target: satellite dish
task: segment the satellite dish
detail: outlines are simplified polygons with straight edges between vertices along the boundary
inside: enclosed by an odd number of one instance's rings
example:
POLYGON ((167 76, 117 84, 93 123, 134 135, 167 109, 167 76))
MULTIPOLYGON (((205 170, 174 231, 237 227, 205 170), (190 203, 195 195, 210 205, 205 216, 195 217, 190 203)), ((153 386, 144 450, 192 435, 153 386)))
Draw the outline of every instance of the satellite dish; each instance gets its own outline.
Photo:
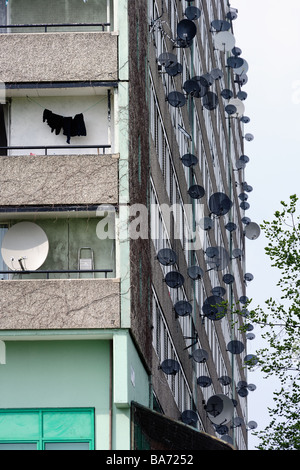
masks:
POLYGON ((200 90, 200 88, 197 82, 198 81, 192 80, 194 79, 189 79, 184 83, 183 88, 186 93, 192 96, 199 96, 200 90))
POLYGON ((232 381, 232 379, 228 376, 223 376, 218 379, 218 381, 222 384, 220 385, 226 386, 230 385, 232 381))
POLYGON ((216 49, 224 52, 228 52, 234 48, 236 41, 234 35, 228 31, 222 31, 217 33, 214 37, 214 45, 216 49))
POLYGON ((253 222, 251 222, 247 224, 245 228, 245 237, 251 240, 256 240, 260 235, 260 229, 259 225, 253 222))
POLYGON ((246 339, 249 340, 254 340, 255 339, 255 335, 252 333, 247 333, 246 335, 246 339))
POLYGON ((187 41, 191 41, 195 36, 197 32, 197 28, 194 22, 188 19, 184 19, 179 22, 177 26, 177 36, 182 40, 187 41))
POLYGON ((245 325, 246 331, 253 331, 254 327, 252 324, 247 324, 245 325))
POLYGON ((165 279, 165 281, 170 288, 178 289, 179 288, 184 284, 184 277, 179 272, 175 271, 170 271, 172 272, 167 273, 165 279))
POLYGON ((207 74, 204 74, 199 77, 199 82, 200 80, 201 85, 207 88, 211 86, 214 82, 214 78, 213 77, 210 73, 205 73, 207 74))
POLYGON ((237 229, 237 225, 236 224, 232 222, 228 222, 225 226, 225 230, 226 229, 230 232, 232 232, 236 230, 237 229))
POLYGON ((234 96, 233 92, 229 89, 225 89, 221 91, 221 95, 224 99, 228 100, 230 99, 234 96))
POLYGON ((244 398, 249 394, 248 389, 245 387, 243 387, 239 389, 238 392, 239 396, 243 397, 244 398))
POLYGON ((225 274, 223 277, 223 282, 228 285, 233 284, 235 280, 234 276, 231 274, 225 274))
POLYGON ((237 75, 242 76, 240 75, 244 75, 248 72, 249 66, 246 60, 245 59, 241 59, 243 60, 243 64, 238 68, 235 69, 234 72, 237 75))
POLYGON ((212 379, 210 377, 206 376, 201 376, 197 378, 197 384, 201 387, 205 388, 209 387, 212 383, 212 379))
POLYGON ((227 312, 226 310, 226 306, 222 305, 225 301, 220 297, 214 295, 207 298, 204 303, 202 307, 202 310, 204 314, 207 318, 213 321, 217 321, 220 320, 225 316, 227 312))
POLYGON ((230 104, 225 107, 225 113, 226 111, 228 115, 232 116, 237 113, 237 109, 234 105, 230 105, 230 104))
POLYGON ((243 217, 241 220, 244 225, 249 225, 251 223, 251 219, 248 217, 243 217))
POLYGON ((210 85, 206 84, 208 83, 206 79, 203 78, 203 76, 195 76, 191 78, 193 79, 192 80, 196 81, 199 87, 199 91, 197 95, 195 96, 198 98, 203 98, 207 93, 210 85))
POLYGON ((6 265, 13 270, 24 270, 33 271, 38 269, 45 261, 47 257, 49 249, 49 244, 47 236, 42 228, 36 224, 31 222, 21 222, 12 226, 6 233, 3 239, 1 250, 2 257, 6 265))
POLYGON ((240 74, 242 75, 236 75, 236 77, 235 82, 239 84, 241 86, 245 86, 243 85, 247 84, 248 80, 248 76, 244 73, 240 74))
POLYGON ((191 356, 194 360, 195 362, 200 363, 205 363, 208 359, 208 355, 207 351, 206 351, 202 349, 198 349, 194 351, 193 352, 191 356))
POLYGON ((240 48, 236 47, 234 47, 231 52, 233 52, 231 53, 235 56, 240 56, 242 54, 242 50, 240 48))
POLYGON ((213 396, 208 399, 206 407, 206 411, 210 420, 214 424, 219 425, 223 425, 229 423, 232 419, 234 411, 234 406, 232 400, 227 396, 222 394, 218 394, 213 396))
POLYGON ((248 355, 244 358, 244 362, 246 366, 247 365, 251 367, 256 365, 258 363, 258 359, 256 355, 250 355, 252 354, 248 355))
POLYGON ((237 56, 232 56, 227 58, 227 64, 230 68, 237 69, 241 67, 243 65, 244 61, 243 59, 237 56))
POLYGON ((245 191, 247 192, 251 192, 253 191, 253 187, 251 185, 245 184, 244 183, 244 187, 243 185, 245 191))
POLYGON ((220 246, 221 247, 211 247, 207 248, 206 252, 205 252, 208 258, 206 261, 212 270, 213 269, 217 271, 221 271, 226 268, 229 263, 230 259, 228 252, 224 248, 220 246))
POLYGON ((251 391, 255 391, 257 387, 256 386, 255 384, 248 384, 248 390, 251 391))
POLYGON ((225 295, 226 291, 223 287, 219 286, 215 287, 211 291, 214 296, 223 297, 225 295))
POLYGON ((198 266, 192 266, 188 268, 188 276, 193 280, 200 280, 203 276, 203 270, 198 266))
POLYGON ((245 139, 249 142, 254 140, 254 136, 252 134, 248 133, 245 135, 245 139))
POLYGON ((165 67, 167 67, 174 66, 177 62, 177 58, 175 54, 165 52, 161 54, 160 54, 158 58, 158 60, 159 64, 165 67))
POLYGON ((192 426, 196 426, 198 419, 197 413, 192 410, 186 410, 181 414, 181 418, 182 422, 188 425, 192 426))
POLYGON ((252 430, 256 429, 258 425, 257 424, 255 421, 252 421, 248 422, 248 428, 252 430))
POLYGON ((246 296, 241 296, 239 299, 240 303, 242 303, 244 305, 248 303, 249 301, 248 297, 246 296))
POLYGON ((243 343, 239 341, 235 340, 231 341, 227 344, 227 350, 231 353, 235 355, 237 354, 241 354, 244 350, 245 348, 243 343))
POLYGON ((183 72, 183 66, 179 63, 178 62, 174 65, 172 65, 165 67, 165 70, 168 75, 172 77, 174 77, 183 72))
POLYGON ((246 163, 243 161, 239 159, 239 160, 236 161, 236 169, 239 170, 244 169, 246 167, 246 163))
POLYGON ((199 19, 201 15, 201 12, 199 8, 192 6, 188 6, 185 11, 185 15, 189 20, 193 21, 199 19))
POLYGON ((222 78, 223 78, 224 74, 222 70, 218 68, 214 68, 216 69, 211 70, 210 74, 214 80, 218 80, 222 78))
POLYGON ((237 95, 237 98, 241 100, 242 101, 246 100, 248 95, 247 94, 247 93, 243 91, 239 91, 237 95))
POLYGON ((216 427, 216 432, 220 435, 224 436, 228 434, 229 430, 229 428, 225 425, 219 425, 217 426, 216 427))
POLYGON ((178 301, 175 305, 174 308, 177 315, 182 317, 185 316, 190 315, 192 312, 192 308, 191 304, 187 301, 181 300, 182 301, 178 301))
POLYGON ((247 202, 243 202, 240 204, 240 208, 243 210, 248 210, 250 208, 250 204, 247 202))
POLYGON ((189 154, 185 154, 181 159, 182 162, 184 166, 189 167, 194 166, 198 163, 198 159, 195 155, 188 153, 189 154))
POLYGON ((234 417, 233 422, 233 426, 235 427, 239 427, 243 425, 244 423, 244 419, 241 417, 234 417))
POLYGON ((172 359, 166 359, 161 363, 160 367, 166 375, 176 375, 177 371, 178 373, 180 369, 180 366, 178 362, 176 360, 172 359))
POLYGON ((202 198, 205 194, 205 192, 204 188, 198 185, 193 185, 189 188, 188 192, 190 196, 194 199, 198 199, 202 198))
POLYGON ((177 257, 176 253, 172 250, 167 248, 163 249, 161 249, 158 253, 157 257, 159 261, 162 265, 167 266, 174 265, 177 261, 177 257))
POLYGON ((245 111, 245 107, 243 102, 240 100, 236 98, 231 98, 229 102, 229 105, 231 105, 235 106, 236 110, 236 117, 241 116, 243 115, 245 111))
POLYGON ((249 123, 250 122, 250 118, 246 116, 242 116, 241 118, 241 122, 245 124, 249 123))
POLYGON ((222 216, 228 213, 232 207, 233 203, 232 202, 226 194, 219 192, 217 192, 212 195, 209 200, 209 206, 210 210, 213 214, 218 216, 222 216))
POLYGON ((241 201, 247 201, 249 196, 245 193, 240 193, 242 194, 238 194, 240 195, 238 196, 241 201))
POLYGON ((241 249, 237 248, 232 251, 233 258, 239 258, 237 257, 241 258, 243 255, 243 251, 241 249))
POLYGON ((212 219, 209 217, 205 217, 201 219, 199 223, 200 227, 205 231, 207 231, 212 229, 214 224, 213 223, 212 219))
POLYGON ((208 91, 205 96, 204 96, 202 101, 203 105, 206 109, 211 111, 215 109, 218 105, 218 96, 213 92, 208 91))
POLYGON ((228 435, 225 435, 221 437, 221 440, 227 443, 228 444, 233 445, 233 441, 232 437, 228 435))
POLYGON ((215 29, 218 32, 225 31, 229 31, 230 27, 231 29, 231 25, 228 21, 220 20, 216 19, 218 20, 213 20, 211 23, 211 27, 215 29))
POLYGON ((171 92, 170 92, 167 98, 167 100, 171 106, 176 107, 174 108, 183 107, 186 103, 186 99, 183 93, 175 91, 171 92))

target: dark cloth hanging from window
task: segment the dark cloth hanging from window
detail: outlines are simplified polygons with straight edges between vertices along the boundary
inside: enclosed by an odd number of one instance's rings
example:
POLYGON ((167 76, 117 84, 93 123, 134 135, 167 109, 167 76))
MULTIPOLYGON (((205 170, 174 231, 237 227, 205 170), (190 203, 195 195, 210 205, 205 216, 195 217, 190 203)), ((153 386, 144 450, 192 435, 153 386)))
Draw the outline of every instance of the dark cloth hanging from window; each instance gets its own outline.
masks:
POLYGON ((75 115, 75 118, 70 117, 66 117, 58 115, 47 109, 45 109, 43 113, 43 122, 47 122, 47 123, 51 129, 51 133, 55 131, 55 135, 59 135, 61 130, 63 130, 63 134, 67 137, 67 143, 70 144, 71 137, 78 136, 87 136, 86 128, 83 115, 82 113, 75 115))

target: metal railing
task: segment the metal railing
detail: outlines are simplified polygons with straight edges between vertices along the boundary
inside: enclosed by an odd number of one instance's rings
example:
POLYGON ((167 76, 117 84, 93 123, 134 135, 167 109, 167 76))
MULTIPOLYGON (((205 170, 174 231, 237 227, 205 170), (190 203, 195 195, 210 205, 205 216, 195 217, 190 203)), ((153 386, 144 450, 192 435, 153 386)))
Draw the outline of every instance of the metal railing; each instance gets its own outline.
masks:
POLYGON ((72 27, 70 28, 79 27, 98 27, 102 29, 102 32, 104 32, 104 28, 112 26, 111 25, 111 23, 39 23, 37 24, 16 24, 4 25, 0 25, 0 31, 1 29, 20 28, 44 28, 44 32, 48 32, 48 28, 61 28, 72 27))
MULTIPOLYGON (((108 273, 112 273, 114 271, 111 269, 99 269, 97 270, 20 270, 0 271, 0 275, 3 274, 11 276, 14 275, 21 275, 42 274, 46 274, 46 279, 50 279, 49 275, 52 274, 73 274, 100 273, 104 273, 105 275, 105 279, 107 279, 107 277, 108 273)), ((3 279, 1 280, 5 280, 7 279, 3 279)))
MULTIPOLYGON (((0 146, 0 151, 3 150, 41 150, 41 149, 45 151, 45 155, 48 155, 48 150, 61 149, 101 149, 103 150, 103 154, 105 154, 106 149, 110 149, 112 145, 104 145, 96 144, 94 145, 72 145, 50 146, 0 146)), ((4 156, 6 155, 1 155, 4 156)))

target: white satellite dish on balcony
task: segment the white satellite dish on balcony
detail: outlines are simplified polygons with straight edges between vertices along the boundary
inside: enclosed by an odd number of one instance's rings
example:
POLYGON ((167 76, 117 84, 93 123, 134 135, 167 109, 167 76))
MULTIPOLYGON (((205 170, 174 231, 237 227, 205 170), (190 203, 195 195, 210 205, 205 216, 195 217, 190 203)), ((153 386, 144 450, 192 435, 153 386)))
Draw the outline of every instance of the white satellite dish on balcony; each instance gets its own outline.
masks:
POLYGON ((13 270, 26 270, 31 271, 36 270, 43 264, 47 257, 49 249, 49 244, 47 236, 42 228, 36 224, 31 222, 21 222, 12 226, 6 233, 3 239, 1 250, 2 257, 6 265, 13 270))

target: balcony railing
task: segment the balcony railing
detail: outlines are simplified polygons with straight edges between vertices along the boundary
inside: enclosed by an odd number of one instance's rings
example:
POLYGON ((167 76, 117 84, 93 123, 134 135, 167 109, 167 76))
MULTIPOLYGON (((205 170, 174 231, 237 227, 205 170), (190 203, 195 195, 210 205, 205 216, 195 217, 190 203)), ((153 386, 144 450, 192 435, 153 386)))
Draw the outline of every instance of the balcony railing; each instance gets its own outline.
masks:
MULTIPOLYGON (((46 275, 46 279, 50 279, 50 274, 79 274, 77 275, 92 273, 90 274, 100 273, 104 273, 105 277, 106 280, 107 278, 108 273, 112 273, 114 271, 111 269, 98 269, 96 270, 36 270, 32 271, 28 270, 20 270, 0 271, 0 275, 12 276, 13 275, 22 275, 40 274, 44 274, 46 275)), ((9 278, 4 279, 3 277, 1 280, 9 280, 9 278)))
MULTIPOLYGON (((2 150, 43 150, 45 151, 45 155, 48 155, 48 150, 61 149, 98 149, 96 150, 102 149, 104 155, 106 150, 106 149, 110 149, 112 145, 108 145, 97 144, 93 145, 72 145, 50 146, 0 146, 0 155, 2 150)), ((6 155, 1 155, 4 156, 6 155)))
POLYGON ((109 28, 111 25, 111 23, 40 23, 36 24, 16 24, 4 25, 0 25, 0 32, 2 28, 3 29, 7 30, 6 31, 12 28, 12 29, 23 28, 44 28, 44 32, 48 32, 48 28, 64 28, 69 27, 73 28, 80 27, 89 27, 98 28, 102 30, 103 33, 105 29, 105 28, 109 28))

